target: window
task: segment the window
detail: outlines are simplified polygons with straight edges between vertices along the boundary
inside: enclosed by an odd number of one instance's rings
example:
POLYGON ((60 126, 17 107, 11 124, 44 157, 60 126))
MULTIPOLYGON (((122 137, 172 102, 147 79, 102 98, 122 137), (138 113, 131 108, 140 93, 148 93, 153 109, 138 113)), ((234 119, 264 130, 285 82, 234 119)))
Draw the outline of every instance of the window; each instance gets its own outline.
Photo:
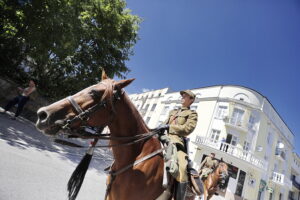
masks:
POLYGON ((243 150, 248 151, 250 150, 250 143, 246 141, 244 141, 243 150))
POLYGON ((269 200, 273 200, 273 193, 270 193, 269 196, 269 200))
POLYGON ((227 114, 227 106, 219 106, 216 114, 216 117, 220 119, 224 119, 224 118, 227 114))
POLYGON ((255 120, 255 118, 252 114, 249 119, 249 128, 252 129, 254 128, 255 120))
POLYGON ((167 115, 169 111, 170 106, 169 108, 169 106, 165 106, 163 109, 162 113, 160 114, 163 115, 167 115))
POLYGON ((233 135, 232 137, 231 144, 231 145, 236 146, 238 142, 238 137, 233 135))
POLYGON ((147 111, 149 107, 149 104, 147 104, 144 109, 147 111))
POLYGON ((220 130, 212 129, 210 137, 210 141, 215 143, 219 141, 220 134, 220 130))
POLYGON ((243 188, 246 177, 246 172, 245 172, 241 170, 240 171, 239 176, 238 178, 236 190, 235 194, 238 196, 242 196, 243 188))
POLYGON ((276 162, 274 165, 274 172, 277 172, 278 164, 276 162))
POLYGON ((267 141, 268 144, 271 144, 272 143, 272 139, 271 132, 268 132, 267 141))
POLYGON ((148 116, 145 122, 148 124, 148 122, 149 122, 151 118, 149 117, 148 116))
POLYGON ((239 126, 243 125, 242 124, 242 119, 244 114, 244 110, 238 109, 239 108, 234 108, 233 114, 231 120, 231 124, 239 126))
POLYGON ((279 200, 282 200, 282 195, 283 197, 282 193, 280 193, 279 198, 279 200))
POLYGON ((157 105, 158 104, 153 104, 151 110, 152 111, 154 111, 157 105))

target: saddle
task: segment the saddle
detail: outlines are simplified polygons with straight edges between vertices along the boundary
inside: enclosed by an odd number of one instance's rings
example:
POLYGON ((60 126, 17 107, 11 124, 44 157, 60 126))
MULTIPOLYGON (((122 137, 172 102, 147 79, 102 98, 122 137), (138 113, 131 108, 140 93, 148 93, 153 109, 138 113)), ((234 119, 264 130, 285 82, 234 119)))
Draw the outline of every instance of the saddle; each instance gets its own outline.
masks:
MULTIPOLYGON (((189 180, 189 181, 185 191, 186 197, 193 197, 202 195, 204 193, 204 189, 203 184, 200 178, 195 169, 190 169, 189 174, 188 172, 189 180), (196 171, 196 175, 195 173, 196 171)), ((163 186, 165 187, 165 188, 164 192, 155 200, 168 200, 172 197, 175 196, 176 190, 176 186, 178 183, 168 172, 164 172, 169 174, 167 174, 168 184, 163 186)))
MULTIPOLYGON (((177 178, 178 172, 177 156, 177 152, 178 146, 177 148, 175 144, 173 144, 168 140, 167 135, 163 135, 163 137, 160 137, 160 140, 165 149, 164 154, 165 165, 164 172, 164 178, 163 185, 165 189, 164 192, 155 200, 169 200, 171 196, 172 196, 178 191, 175 191, 181 188, 175 187, 179 184, 175 179, 176 176, 177 178)), ((198 172, 193 168, 191 166, 191 162, 189 158, 188 161, 187 171, 188 179, 189 180, 186 189, 186 191, 182 191, 180 192, 185 192, 185 196, 187 197, 194 196, 198 195, 199 196, 203 194, 204 193, 204 189, 202 181, 199 176, 198 172)), ((188 152, 188 141, 185 141, 186 145, 185 144, 186 148, 185 151, 188 152)))
POLYGON ((189 179, 191 187, 193 193, 197 195, 202 195, 204 192, 203 184, 202 180, 201 180, 199 175, 195 169, 194 168, 190 168, 192 169, 189 169, 189 179))

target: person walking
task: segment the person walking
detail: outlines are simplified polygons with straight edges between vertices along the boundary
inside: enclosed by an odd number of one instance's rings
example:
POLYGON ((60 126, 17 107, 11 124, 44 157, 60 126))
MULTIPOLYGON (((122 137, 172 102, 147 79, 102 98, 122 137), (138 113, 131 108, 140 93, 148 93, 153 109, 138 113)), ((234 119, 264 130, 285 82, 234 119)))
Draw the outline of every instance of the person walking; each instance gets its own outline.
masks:
POLYGON ((184 138, 185 138, 195 129, 197 122, 198 117, 197 116, 197 112, 190 109, 190 105, 194 102, 196 96, 193 92, 189 90, 180 91, 181 97, 181 104, 182 104, 181 108, 170 111, 169 116, 165 122, 165 126, 168 133, 169 138, 171 142, 176 145, 177 153, 177 158, 179 171, 177 177, 175 177, 177 182, 176 199, 185 199, 188 180, 187 170, 188 160, 184 138))
POLYGON ((8 102, 8 104, 4 107, 4 111, 0 112, 2 113, 6 113, 9 110, 15 105, 18 104, 17 109, 14 116, 11 119, 15 120, 21 113, 25 105, 29 99, 29 97, 36 89, 36 85, 35 81, 31 79, 29 82, 28 87, 27 87, 24 89, 19 87, 18 89, 20 93, 21 94, 17 96, 8 102))
POLYGON ((220 149, 221 151, 225 151, 225 144, 226 140, 224 136, 221 140, 220 149))

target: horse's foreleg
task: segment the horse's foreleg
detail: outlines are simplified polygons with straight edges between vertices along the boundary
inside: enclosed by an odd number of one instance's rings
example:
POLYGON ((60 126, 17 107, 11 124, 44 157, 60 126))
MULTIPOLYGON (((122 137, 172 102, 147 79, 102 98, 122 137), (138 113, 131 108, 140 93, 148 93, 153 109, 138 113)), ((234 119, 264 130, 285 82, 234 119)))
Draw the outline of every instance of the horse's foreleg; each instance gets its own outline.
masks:
POLYGON ((203 200, 207 200, 208 195, 208 191, 206 187, 204 187, 204 189, 203 200))

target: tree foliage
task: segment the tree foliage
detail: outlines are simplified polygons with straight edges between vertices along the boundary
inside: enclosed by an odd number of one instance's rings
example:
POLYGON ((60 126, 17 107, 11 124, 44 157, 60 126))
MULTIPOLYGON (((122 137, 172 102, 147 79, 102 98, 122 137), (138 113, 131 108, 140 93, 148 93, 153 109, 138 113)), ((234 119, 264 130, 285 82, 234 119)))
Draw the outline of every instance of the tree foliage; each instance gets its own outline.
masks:
POLYGON ((95 83, 99 81, 102 67, 110 77, 116 76, 123 77, 130 71, 125 63, 133 52, 133 46, 137 41, 138 37, 137 33, 140 21, 139 17, 131 14, 130 10, 126 8, 126 3, 122 0, 29 0, 25 1, 9 0, 0 0, 0 13, 1 17, 0 22, 0 73, 16 80, 21 81, 32 77, 38 80, 38 90, 45 96, 56 99, 69 95, 87 86, 95 83))

